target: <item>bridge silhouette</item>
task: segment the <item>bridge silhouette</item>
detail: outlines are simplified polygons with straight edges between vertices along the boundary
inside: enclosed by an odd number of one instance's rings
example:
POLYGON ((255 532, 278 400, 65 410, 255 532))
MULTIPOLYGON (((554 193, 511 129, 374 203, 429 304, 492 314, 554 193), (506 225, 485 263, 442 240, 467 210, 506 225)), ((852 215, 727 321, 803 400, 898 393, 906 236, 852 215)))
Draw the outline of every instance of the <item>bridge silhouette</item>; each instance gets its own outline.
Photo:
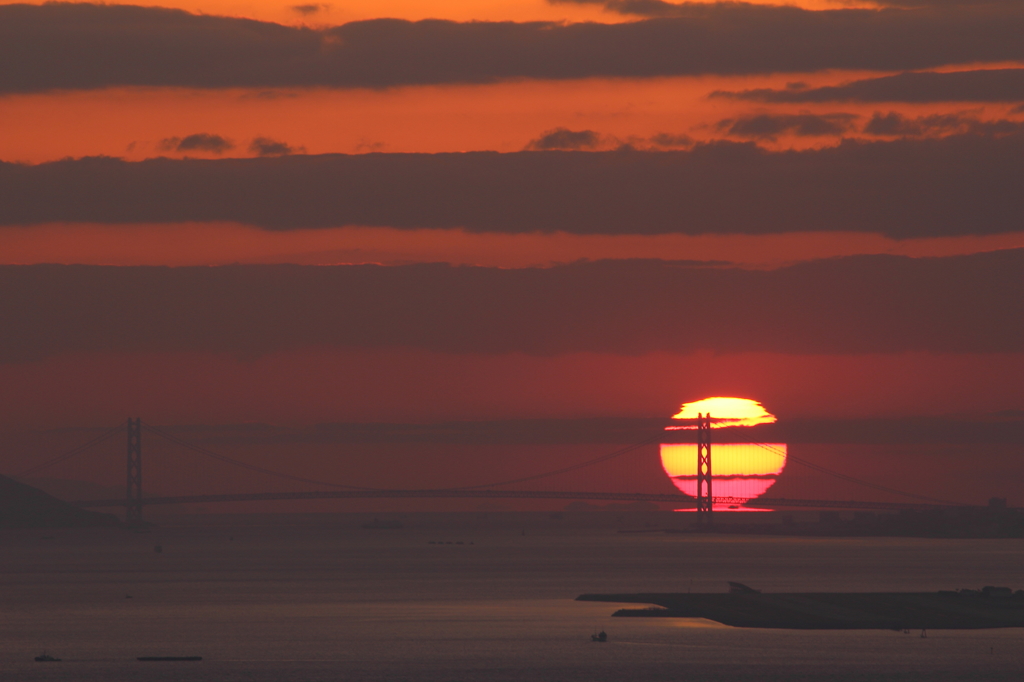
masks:
MULTIPOLYGON (((556 491, 495 488, 538 480, 592 466, 624 455, 661 440, 661 436, 628 446, 587 461, 532 475, 474 486, 420 489, 382 489, 327 482, 275 471, 225 456, 130 417, 127 421, 68 451, 14 474, 14 478, 21 478, 65 462, 122 433, 127 434, 127 462, 126 497, 114 499, 75 500, 71 503, 84 508, 102 508, 125 507, 127 523, 141 523, 143 507, 165 505, 300 500, 357 499, 513 499, 668 503, 681 510, 697 508, 697 499, 680 493, 662 493, 595 491, 556 491), (181 447, 233 466, 285 480, 336 489, 328 490, 159 496, 144 496, 142 490, 142 430, 181 447)), ((917 500, 900 502, 775 498, 760 498, 748 501, 744 498, 715 496, 711 499, 717 508, 780 509, 916 510, 921 511, 968 506, 897 490, 827 469, 816 464, 788 455, 788 459, 822 473, 877 490, 917 500)))

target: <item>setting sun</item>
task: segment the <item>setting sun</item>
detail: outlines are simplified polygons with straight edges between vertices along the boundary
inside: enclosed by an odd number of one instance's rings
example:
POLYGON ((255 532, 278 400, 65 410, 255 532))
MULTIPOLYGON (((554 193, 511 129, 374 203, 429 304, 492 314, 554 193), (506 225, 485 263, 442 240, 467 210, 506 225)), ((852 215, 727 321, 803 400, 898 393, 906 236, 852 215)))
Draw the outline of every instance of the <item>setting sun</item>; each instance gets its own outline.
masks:
MULTIPOLYGON (((729 397, 713 397, 683 404, 677 414, 673 415, 672 419, 695 419, 700 414, 709 414, 713 416, 711 427, 716 428, 775 423, 775 416, 767 412, 759 402, 749 399, 729 397)), ((670 429, 691 429, 696 427, 691 425, 667 427, 670 429)))
MULTIPOLYGON (((715 509, 735 507, 763 494, 773 485, 786 466, 787 444, 775 443, 712 443, 712 479, 714 486, 714 496, 736 498, 732 503, 712 505, 715 509)), ((712 428, 743 426, 774 423, 777 419, 757 401, 730 397, 713 397, 684 404, 672 419, 696 419, 699 414, 710 415, 712 428)), ((692 443, 661 444, 660 450, 663 469, 678 489, 685 494, 697 497, 697 445, 692 443)), ((666 431, 694 429, 693 425, 667 426, 666 431)))

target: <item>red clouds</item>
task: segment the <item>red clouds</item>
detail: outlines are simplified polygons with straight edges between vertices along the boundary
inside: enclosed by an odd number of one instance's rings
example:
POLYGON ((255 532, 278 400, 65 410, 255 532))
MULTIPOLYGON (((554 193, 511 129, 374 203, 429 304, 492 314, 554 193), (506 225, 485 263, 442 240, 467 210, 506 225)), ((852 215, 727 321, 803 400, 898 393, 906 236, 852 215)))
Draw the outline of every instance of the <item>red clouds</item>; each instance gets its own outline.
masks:
POLYGON ((8 328, 0 342, 0 362, 21 362, 77 352, 212 352, 252 358, 275 352, 322 348, 415 348, 444 353, 517 353, 552 355, 588 352, 634 355, 655 352, 686 353, 697 351, 814 354, 927 352, 986 353, 1024 352, 1024 304, 1018 294, 1024 249, 950 258, 915 259, 877 255, 809 262, 773 271, 723 269, 660 261, 607 261, 534 269, 507 270, 440 265, 307 267, 282 265, 185 268, 57 266, 0 266, 0 313, 8 328))

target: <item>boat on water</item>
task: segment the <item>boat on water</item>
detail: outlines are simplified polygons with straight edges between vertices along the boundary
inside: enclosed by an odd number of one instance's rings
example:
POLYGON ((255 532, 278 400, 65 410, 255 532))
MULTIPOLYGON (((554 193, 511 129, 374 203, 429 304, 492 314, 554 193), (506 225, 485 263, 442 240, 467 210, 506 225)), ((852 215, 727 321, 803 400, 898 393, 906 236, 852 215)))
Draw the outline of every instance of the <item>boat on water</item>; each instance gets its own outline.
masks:
POLYGON ((657 617, 702 618, 735 627, 797 629, 886 629, 899 631, 941 629, 978 629, 1024 627, 1024 590, 1013 591, 1009 588, 989 586, 979 590, 969 589, 929 592, 828 593, 763 593, 740 583, 731 583, 728 593, 672 593, 582 594, 576 600, 653 605, 642 609, 621 609, 612 615, 616 617, 657 617))
POLYGON ((33 659, 37 662, 59 662, 62 660, 60 658, 52 656, 45 652, 44 652, 33 659))
POLYGON ((592 641, 595 642, 607 642, 607 633, 603 630, 597 634, 591 635, 592 641))

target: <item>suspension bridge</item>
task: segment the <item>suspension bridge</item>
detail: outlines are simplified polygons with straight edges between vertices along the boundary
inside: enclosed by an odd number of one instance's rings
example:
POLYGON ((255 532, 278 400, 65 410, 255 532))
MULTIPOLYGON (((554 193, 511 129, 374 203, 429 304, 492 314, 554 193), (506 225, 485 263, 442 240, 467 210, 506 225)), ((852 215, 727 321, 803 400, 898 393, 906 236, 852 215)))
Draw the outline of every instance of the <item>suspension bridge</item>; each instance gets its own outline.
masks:
MULTIPOLYGON (((502 488, 560 475, 606 462, 662 440, 661 435, 576 464, 517 478, 472 486, 420 489, 393 489, 375 488, 318 480, 269 469, 223 455, 179 437, 164 429, 145 424, 138 418, 129 418, 126 424, 121 424, 74 448, 14 474, 13 478, 24 478, 66 462, 119 435, 126 436, 126 493, 124 498, 78 500, 71 503, 84 508, 107 508, 124 507, 126 523, 141 524, 145 506, 266 501, 347 499, 515 499, 669 503, 677 509, 695 509, 709 519, 712 506, 778 509, 917 510, 921 511, 967 506, 894 489, 838 472, 784 453, 788 460, 822 474, 913 501, 876 502, 872 501, 773 498, 748 499, 710 495, 710 481, 706 492, 699 499, 679 493, 617 492, 613 491, 557 491, 502 488), (331 489, 301 491, 155 496, 143 496, 142 435, 143 431, 183 448, 229 465, 278 479, 331 489)), ((698 454, 709 466, 710 426, 701 427, 698 454)), ((756 444, 771 451, 770 444, 756 444)))

